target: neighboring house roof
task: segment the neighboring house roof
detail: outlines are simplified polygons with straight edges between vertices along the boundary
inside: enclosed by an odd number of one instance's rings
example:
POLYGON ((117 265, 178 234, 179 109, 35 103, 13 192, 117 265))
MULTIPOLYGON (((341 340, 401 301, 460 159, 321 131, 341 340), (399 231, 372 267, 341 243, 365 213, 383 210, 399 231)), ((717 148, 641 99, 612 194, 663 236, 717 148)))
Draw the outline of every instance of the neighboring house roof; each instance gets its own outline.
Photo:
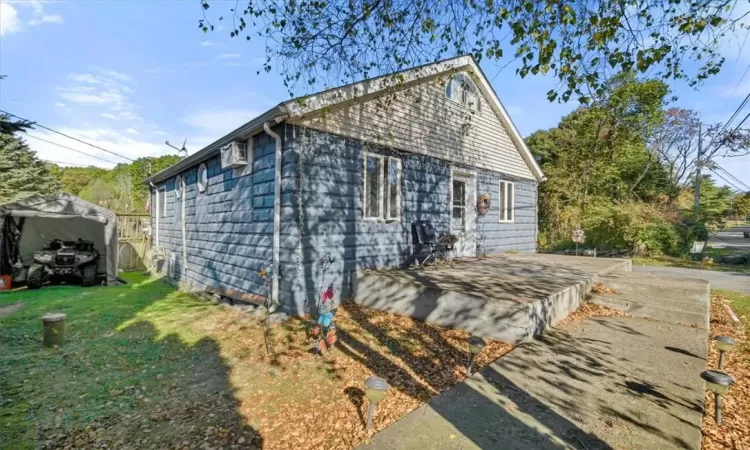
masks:
POLYGON ((493 110, 507 130, 513 142, 534 176, 539 181, 543 181, 545 177, 537 163, 487 78, 473 57, 467 55, 425 65, 327 90, 306 96, 295 98, 281 103, 190 156, 147 179, 146 182, 160 182, 181 172, 218 154, 221 148, 235 139, 251 135, 261 131, 265 122, 281 123, 286 120, 298 119, 322 109, 375 96, 387 89, 399 87, 447 72, 468 68, 475 73, 478 87, 488 101, 493 110))

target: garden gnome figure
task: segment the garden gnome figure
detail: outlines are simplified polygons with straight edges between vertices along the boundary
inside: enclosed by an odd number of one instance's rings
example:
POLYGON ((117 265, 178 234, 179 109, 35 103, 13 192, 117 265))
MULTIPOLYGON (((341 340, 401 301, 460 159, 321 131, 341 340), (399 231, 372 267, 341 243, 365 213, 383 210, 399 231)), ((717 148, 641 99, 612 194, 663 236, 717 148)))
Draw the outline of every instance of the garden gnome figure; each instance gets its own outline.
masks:
POLYGON ((46 313, 41 319, 43 326, 43 344, 47 347, 58 347, 62 346, 64 342, 66 314, 58 313, 46 313))

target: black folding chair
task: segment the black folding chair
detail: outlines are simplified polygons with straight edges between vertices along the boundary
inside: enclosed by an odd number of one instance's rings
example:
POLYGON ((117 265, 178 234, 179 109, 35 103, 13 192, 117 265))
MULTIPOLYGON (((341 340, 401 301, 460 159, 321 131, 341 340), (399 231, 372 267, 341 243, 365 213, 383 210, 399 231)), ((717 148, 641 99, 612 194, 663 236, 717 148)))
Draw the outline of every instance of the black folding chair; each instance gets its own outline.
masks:
POLYGON ((449 243, 441 242, 437 237, 436 231, 431 221, 427 220, 417 221, 412 223, 412 231, 414 242, 419 245, 420 249, 426 247, 430 252, 421 263, 417 260, 418 265, 423 268, 431 258, 434 262, 435 268, 437 268, 438 260, 441 259, 449 263, 452 268, 453 266, 452 260, 449 256, 454 247, 453 243, 449 243))

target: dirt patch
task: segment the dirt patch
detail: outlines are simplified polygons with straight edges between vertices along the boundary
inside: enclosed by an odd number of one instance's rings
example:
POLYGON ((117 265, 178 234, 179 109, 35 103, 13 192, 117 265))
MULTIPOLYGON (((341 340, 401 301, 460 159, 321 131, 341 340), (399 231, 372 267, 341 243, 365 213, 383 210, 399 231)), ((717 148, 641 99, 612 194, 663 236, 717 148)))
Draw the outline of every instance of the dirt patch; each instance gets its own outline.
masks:
POLYGON ((556 328, 565 326, 575 322, 578 322, 591 317, 633 317, 629 314, 613 308, 610 308, 589 302, 584 302, 578 309, 559 322, 555 326, 556 328))
POLYGON ((737 342, 737 346, 725 356, 724 370, 734 379, 735 385, 731 387, 728 393, 722 396, 722 425, 718 426, 714 421, 714 395, 707 391, 704 411, 702 448, 707 450, 730 449, 745 449, 750 448, 750 344, 748 340, 746 331, 741 327, 734 326, 724 307, 732 302, 728 298, 713 294, 711 300, 710 342, 711 346, 707 363, 708 368, 718 368, 718 354, 713 339, 717 335, 733 337, 737 342))
POLYGON ((11 305, 3 307, 0 307, 0 318, 9 316, 10 315, 22 309, 24 305, 23 302, 18 302, 18 303, 11 305))

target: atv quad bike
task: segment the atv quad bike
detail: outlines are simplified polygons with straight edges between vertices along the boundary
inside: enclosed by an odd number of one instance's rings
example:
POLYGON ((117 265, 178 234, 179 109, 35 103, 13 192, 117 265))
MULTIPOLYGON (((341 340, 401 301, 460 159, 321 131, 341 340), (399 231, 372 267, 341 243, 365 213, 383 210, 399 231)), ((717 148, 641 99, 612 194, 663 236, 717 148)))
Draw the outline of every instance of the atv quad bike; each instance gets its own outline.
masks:
POLYGON ((29 268, 26 281, 28 289, 39 289, 49 279, 67 276, 74 276, 82 279, 82 286, 92 286, 96 284, 97 278, 97 267, 100 254, 94 247, 93 242, 79 239, 75 241, 64 241, 56 239, 48 243, 42 250, 35 252, 33 258, 34 262, 29 268))

